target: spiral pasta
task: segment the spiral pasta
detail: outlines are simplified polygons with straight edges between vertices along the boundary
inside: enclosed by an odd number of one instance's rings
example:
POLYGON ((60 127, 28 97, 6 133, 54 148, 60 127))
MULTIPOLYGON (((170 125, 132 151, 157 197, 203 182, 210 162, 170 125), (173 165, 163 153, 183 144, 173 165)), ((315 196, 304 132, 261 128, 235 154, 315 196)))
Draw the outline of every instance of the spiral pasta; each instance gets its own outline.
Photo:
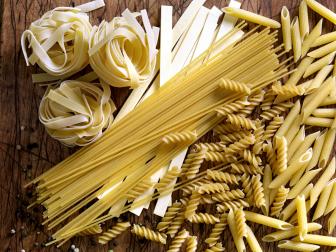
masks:
POLYGON ((217 134, 227 134, 235 132, 242 130, 241 129, 229 123, 221 123, 223 124, 219 124, 213 128, 214 133, 217 134))
POLYGON ((201 181, 197 181, 193 183, 187 185, 182 188, 182 191, 184 195, 188 195, 192 194, 192 192, 196 190, 197 191, 199 187, 206 183, 209 183, 203 180, 199 180, 201 181))
POLYGON ((186 240, 186 252, 196 252, 198 243, 197 236, 189 236, 186 240))
POLYGON ((218 243, 217 243, 213 246, 212 247, 205 250, 205 252, 221 252, 225 251, 225 248, 223 247, 221 242, 220 242, 218 243))
POLYGON ((220 221, 219 218, 211 214, 205 213, 195 213, 189 218, 187 219, 192 223, 198 223, 213 224, 218 223, 220 221))
POLYGON ((227 117, 227 121, 231 123, 232 124, 237 127, 241 127, 248 130, 253 129, 255 130, 256 128, 255 124, 251 119, 247 118, 244 117, 239 115, 229 114, 227 117))
POLYGON ((202 195, 202 197, 200 203, 201 204, 213 204, 217 202, 213 200, 210 195, 202 195))
POLYGON ((229 186, 225 183, 211 183, 207 184, 204 184, 199 187, 197 191, 201 194, 207 194, 223 192, 229 190, 229 186))
POLYGON ((274 199, 271 209, 271 214, 269 215, 279 217, 281 211, 287 199, 287 197, 289 192, 289 188, 285 188, 284 186, 281 186, 278 190, 274 199))
POLYGON ((241 209, 236 209, 234 212, 235 223, 237 228, 237 233, 239 238, 242 238, 247 236, 247 230, 245 214, 243 210, 241 209))
POLYGON ((131 232, 137 236, 144 238, 148 240, 159 242, 163 244, 166 244, 166 240, 167 236, 166 235, 156 231, 154 231, 146 227, 135 224, 134 224, 132 229, 131 232))
POLYGON ((239 82, 233 80, 225 79, 221 79, 219 85, 219 87, 225 90, 235 92, 244 94, 248 95, 251 93, 251 89, 249 88, 247 84, 239 82))
POLYGON ((240 176, 226 172, 218 171, 209 169, 208 171, 207 169, 207 178, 208 178, 216 182, 222 182, 230 184, 234 184, 238 185, 240 180, 240 176))
POLYGON ((221 143, 224 144, 232 143, 240 140, 250 135, 251 134, 250 131, 246 130, 241 130, 243 131, 239 131, 228 134, 223 134, 219 135, 220 140, 221 138, 221 143))
POLYGON ((221 215, 219 218, 219 222, 215 224, 209 236, 205 241, 209 246, 210 247, 214 246, 220 239, 220 236, 225 229, 228 223, 227 222, 227 214, 221 214, 221 215))
POLYGON ((256 123, 256 130, 254 131, 255 141, 253 148, 253 150, 252 148, 254 154, 260 154, 260 153, 262 150, 263 142, 264 142, 263 138, 264 134, 264 129, 265 125, 259 120, 257 120, 256 123))
POLYGON ((172 241, 172 242, 167 251, 168 252, 179 252, 181 247, 186 240, 189 235, 189 232, 184 229, 183 229, 176 235, 172 241))
POLYGON ((236 161, 236 159, 233 155, 224 153, 225 152, 206 152, 204 158, 205 161, 208 161, 220 163, 229 163, 233 161, 236 161))
POLYGON ((126 197, 129 201, 133 201, 134 200, 148 190, 153 187, 154 183, 149 179, 140 182, 128 192, 126 193, 126 197))
POLYGON ((116 108, 110 97, 111 93, 109 86, 104 84, 97 83, 96 84, 72 80, 62 82, 56 89, 49 88, 43 96, 39 109, 39 117, 40 121, 45 127, 50 136, 68 146, 84 146, 93 142, 100 138, 103 134, 111 125, 114 119, 112 114, 116 108))
POLYGON ((276 150, 276 165, 274 171, 275 169, 275 174, 279 175, 280 173, 284 172, 287 168, 287 141, 285 137, 280 137, 282 138, 276 137, 275 136, 276 150))
POLYGON ((241 110, 240 111, 238 115, 242 116, 246 116, 252 114, 256 107, 258 107, 260 104, 264 99, 265 91, 261 90, 261 91, 248 97, 248 102, 251 103, 247 106, 246 106, 241 110))
POLYGON ((254 201, 253 198, 253 192, 251 176, 249 176, 245 172, 241 178, 242 185, 243 191, 244 192, 246 196, 246 200, 250 203, 252 203, 254 201))
POLYGON ((168 228, 166 233, 172 237, 172 238, 175 237, 176 234, 183 224, 185 219, 185 213, 184 211, 180 211, 173 220, 171 224, 168 228))
POLYGON ((203 150, 219 152, 223 151, 226 146, 221 142, 217 142, 215 143, 198 143, 193 145, 194 148, 196 152, 202 151, 203 150))
POLYGON ((184 144, 191 143, 197 140, 197 136, 196 132, 189 131, 185 131, 183 132, 175 133, 171 133, 163 137, 162 141, 166 144, 184 144))
POLYGON ((201 151, 194 153, 192 152, 188 154, 181 168, 182 172, 181 171, 181 176, 186 176, 187 178, 191 178, 195 177, 199 170, 206 156, 206 150, 201 150, 201 151))
POLYGON ((226 148, 225 147, 224 151, 226 154, 230 154, 237 153, 246 149, 251 145, 255 143, 255 137, 251 134, 246 137, 241 139, 238 141, 231 144, 226 148))
POLYGON ((181 202, 175 202, 169 207, 164 216, 158 224, 157 227, 157 229, 161 232, 165 231, 169 226, 171 224, 173 220, 176 216, 183 208, 184 207, 181 202))
POLYGON ((244 150, 239 152, 240 155, 243 159, 244 160, 249 163, 255 167, 258 167, 261 162, 261 161, 260 157, 255 155, 252 151, 248 149, 244 149, 244 150))
POLYGON ((95 235, 101 233, 102 233, 102 229, 100 225, 96 225, 94 226, 84 230, 79 233, 80 236, 95 235))
POLYGON ((241 199, 240 199, 233 201, 229 201, 221 202, 221 203, 216 205, 216 208, 219 213, 224 213, 230 210, 233 210, 244 207, 248 207, 250 206, 249 203, 241 199))
POLYGON ((45 13, 41 18, 31 23, 30 28, 22 33, 21 40, 21 45, 27 66, 36 64, 47 73, 60 79, 64 79, 78 72, 88 65, 89 61, 88 51, 89 45, 89 40, 92 27, 89 21, 89 16, 77 8, 59 7, 45 13), (28 46, 32 49, 32 53, 28 58, 26 43, 28 40, 28 46))
POLYGON ((260 174, 256 175, 253 175, 251 180, 252 184, 254 201, 255 201, 255 206, 259 208, 265 207, 266 204, 265 199, 264 191, 262 181, 261 183, 261 178, 260 174))
POLYGON ((272 168, 272 169, 274 173, 274 169, 276 162, 276 155, 273 147, 271 142, 267 142, 269 143, 263 145, 263 150, 266 154, 266 157, 267 161, 272 168))
POLYGON ((272 89, 268 89, 270 90, 267 90, 264 96, 264 99, 260 105, 261 110, 263 111, 267 110, 271 108, 277 95, 275 94, 274 93, 272 89))
POLYGON ((171 185, 174 186, 170 183, 176 179, 177 179, 181 172, 182 171, 175 166, 166 172, 166 174, 160 179, 159 183, 157 183, 155 187, 158 191, 159 192, 163 191, 163 190, 167 189, 167 187, 171 185))
POLYGON ((229 114, 235 113, 239 111, 245 107, 245 106, 249 105, 249 102, 242 100, 238 100, 238 101, 223 105, 223 106, 217 109, 216 110, 219 116, 227 116, 229 114))
POLYGON ((258 166, 256 167, 250 164, 242 163, 233 163, 231 164, 232 172, 234 172, 239 174, 246 173, 252 175, 261 174, 262 172, 261 168, 258 166))
POLYGON ((224 202, 231 201, 239 199, 243 199, 245 196, 244 192, 242 190, 238 189, 233 189, 235 190, 220 192, 222 193, 216 193, 211 196, 214 201, 219 202, 224 202))
POLYGON ((129 227, 132 225, 128 222, 118 222, 118 223, 107 231, 103 233, 103 234, 98 237, 98 242, 101 244, 105 244, 109 242, 111 240, 119 235, 123 232, 129 227))
POLYGON ((272 107, 272 108, 266 111, 263 111, 260 116, 265 120, 268 121, 270 121, 275 117, 286 111, 292 107, 293 107, 294 104, 291 102, 284 102, 277 104, 273 106, 272 107))
POLYGON ((278 96, 275 101, 276 102, 281 102, 289 99, 294 97, 303 95, 305 92, 305 88, 301 86, 290 85, 286 85, 282 86, 279 84, 280 85, 275 84, 277 85, 273 85, 272 88, 273 92, 278 95, 278 96))
POLYGON ((150 25, 147 14, 145 10, 141 11, 141 15, 145 30, 141 26, 136 19, 137 13, 132 13, 127 9, 122 13, 122 17, 114 17, 111 22, 102 21, 98 27, 94 26, 92 29, 91 39, 89 45, 89 58, 90 64, 93 69, 101 79, 111 86, 136 88, 147 83, 152 79, 155 72, 156 58, 157 50, 155 49, 157 43, 155 34, 158 30, 150 25))
POLYGON ((185 213, 185 218, 189 218, 195 213, 198 206, 200 204, 201 194, 195 191, 191 194, 191 195, 189 200, 186 206, 185 213))
POLYGON ((274 117, 273 119, 266 128, 264 134, 264 140, 268 140, 272 138, 283 123, 284 122, 284 118, 282 117, 276 116, 278 117, 274 117))

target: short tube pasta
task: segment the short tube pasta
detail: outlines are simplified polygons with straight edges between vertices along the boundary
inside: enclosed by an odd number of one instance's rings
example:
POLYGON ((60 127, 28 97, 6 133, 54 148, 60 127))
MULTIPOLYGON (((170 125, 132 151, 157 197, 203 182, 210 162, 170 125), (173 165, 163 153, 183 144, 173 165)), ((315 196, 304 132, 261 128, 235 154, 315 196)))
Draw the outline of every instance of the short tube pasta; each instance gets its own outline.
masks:
POLYGON ((313 46, 314 47, 322 46, 323 45, 327 44, 336 40, 336 31, 332 32, 325 34, 322 35, 314 41, 313 46))
POLYGON ((249 244, 250 247, 253 252, 261 252, 263 251, 262 248, 261 248, 259 243, 253 232, 249 226, 246 226, 247 231, 247 235, 246 239, 248 244, 249 244))
POLYGON ((285 84, 287 87, 287 85, 291 85, 293 86, 297 85, 300 80, 308 67, 311 65, 314 60, 314 58, 310 57, 305 57, 305 59, 304 57, 298 66, 297 65, 296 71, 291 74, 289 78, 285 84))
POLYGON ((289 199, 293 199, 297 197, 311 181, 322 169, 321 168, 319 169, 308 171, 301 177, 294 187, 292 187, 289 193, 287 198, 289 199))
MULTIPOLYGON (((336 237, 325 236, 321 235, 313 234, 307 234, 304 238, 303 242, 304 242, 312 244, 327 246, 336 246, 336 237)), ((297 239, 298 238, 294 239, 297 240, 297 239)))
MULTIPOLYGON (((312 219, 313 221, 319 218, 324 215, 327 205, 331 195, 332 190, 336 180, 334 179, 330 181, 329 181, 323 189, 320 196, 319 197, 318 203, 317 205, 312 219)), ((330 199, 333 200, 335 199, 330 199)))
POLYGON ((307 243, 293 241, 287 240, 283 240, 279 242, 278 247, 283 249, 287 249, 297 251, 314 251, 319 249, 320 247, 321 246, 307 243))
POLYGON ((312 51, 308 53, 308 56, 314 58, 321 58, 327 55, 336 51, 336 41, 334 41, 332 42, 312 51))
POLYGON ((291 33, 292 45, 294 57, 294 62, 296 62, 301 58, 302 50, 302 46, 300 30, 298 17, 296 17, 292 20, 291 27, 291 33))
MULTIPOLYGON (((303 30, 306 29, 307 25, 307 24, 302 24, 301 21, 301 12, 300 15, 300 28, 301 36, 303 36, 302 51, 302 57, 304 57, 308 52, 315 40, 321 35, 322 31, 323 18, 318 23, 313 29, 310 33, 306 33, 306 31, 301 31, 301 26, 303 30)), ((308 29, 309 31, 309 22, 306 18, 304 19, 308 21, 308 29)), ((305 1, 302 1, 301 4, 305 3, 305 1)), ((300 8, 301 10, 301 6, 300 4, 300 8)))
POLYGON ((291 159, 295 152, 300 146, 303 141, 304 141, 305 137, 305 126, 302 126, 289 146, 288 153, 288 159, 291 159))
POLYGON ((305 1, 301 1, 299 8, 299 19, 300 31, 301 39, 304 40, 309 33, 310 32, 308 14, 308 9, 307 5, 305 1))
POLYGON ((281 20, 282 34, 284 43, 284 47, 286 52, 290 51, 292 48, 291 32, 290 23, 290 15, 288 10, 286 6, 283 6, 282 10, 281 11, 281 20))
POLYGON ((285 230, 289 229, 293 227, 292 224, 282 221, 281 220, 266 216, 256 213, 248 211, 244 211, 245 213, 246 220, 263 225, 270 227, 272 227, 276 229, 285 230))
POLYGON ((314 11, 334 24, 336 24, 336 14, 332 11, 330 10, 326 7, 314 0, 306 0, 308 6, 314 11))
POLYGON ((332 200, 336 198, 336 182, 333 186, 332 192, 331 192, 327 206, 325 210, 324 215, 327 215, 328 214, 336 208, 336 200, 332 200))
POLYGON ((336 223, 336 209, 334 209, 328 220, 328 232, 330 235, 333 231, 335 227, 336 223))
POLYGON ((286 117, 283 123, 275 135, 275 137, 280 137, 285 135, 292 125, 296 118, 299 114, 301 105, 300 102, 300 100, 297 100, 292 108, 286 117))
POLYGON ((313 156, 308 165, 307 169, 308 171, 315 167, 318 163, 322 150, 325 140, 327 131, 323 131, 317 138, 315 141, 313 148, 313 156))
POLYGON ((285 134, 286 140, 287 138, 287 143, 290 145, 297 134, 299 132, 301 123, 301 118, 297 116, 296 118, 288 129, 285 134))
POLYGON ((326 165, 332 151, 336 136, 336 129, 329 129, 327 133, 326 134, 325 141, 324 141, 322 149, 319 160, 319 167, 324 168, 326 165))
POLYGON ((319 71, 325 67, 326 66, 332 63, 335 57, 336 52, 333 52, 329 54, 314 62, 307 68, 303 76, 303 78, 306 78, 319 71))
POLYGON ((268 215, 270 206, 270 195, 271 191, 269 188, 269 184, 271 183, 272 179, 272 172, 271 168, 268 164, 265 166, 263 180, 263 184, 265 200, 265 207, 261 209, 263 210, 264 208, 265 212, 264 215, 268 215))
POLYGON ((237 227, 235 223, 234 213, 233 210, 230 210, 228 214, 227 220, 228 222, 229 228, 231 232, 231 234, 233 238, 236 248, 238 252, 242 252, 246 250, 244 242, 242 237, 239 238, 238 233, 237 227))
POLYGON ((299 237, 302 242, 305 236, 308 232, 307 210, 306 207, 306 200, 304 195, 299 195, 296 199, 296 204, 298 220, 299 233, 299 237))
POLYGON ((331 65, 327 65, 320 70, 315 77, 311 82, 310 86, 306 89, 306 94, 309 94, 319 88, 326 79, 329 74, 330 74, 334 67, 331 65))
POLYGON ((323 118, 310 116, 305 120, 305 124, 307 125, 321 127, 330 128, 332 126, 333 120, 334 119, 327 118, 323 118))
POLYGON ((329 118, 334 118, 336 115, 336 108, 319 108, 315 109, 312 113, 312 115, 316 117, 329 118))

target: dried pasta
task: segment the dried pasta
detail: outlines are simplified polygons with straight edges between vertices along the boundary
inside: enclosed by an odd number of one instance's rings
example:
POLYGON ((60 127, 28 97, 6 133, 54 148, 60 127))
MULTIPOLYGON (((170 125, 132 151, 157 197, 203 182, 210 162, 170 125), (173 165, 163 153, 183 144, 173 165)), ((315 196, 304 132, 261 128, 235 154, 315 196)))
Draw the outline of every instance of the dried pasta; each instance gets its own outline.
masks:
POLYGON ((233 211, 234 210, 230 210, 228 214, 227 220, 229 228, 235 244, 236 248, 238 252, 242 252, 245 251, 245 245, 243 239, 243 237, 239 237, 237 225, 236 227, 235 216, 235 215, 233 211))
POLYGON ((219 82, 219 87, 225 90, 226 91, 230 91, 240 93, 247 95, 248 95, 252 92, 251 91, 247 84, 227 79, 221 79, 220 84, 219 82))
POLYGON ((263 190, 263 185, 261 181, 261 177, 258 173, 258 175, 253 175, 251 180, 252 184, 254 201, 255 201, 255 206, 259 208, 265 208, 266 205, 265 200, 265 196, 263 190))
POLYGON ((158 224, 157 227, 157 229, 161 232, 165 231, 171 224, 174 219, 179 212, 183 209, 183 206, 181 202, 174 202, 168 209, 164 216, 158 224))
POLYGON ((189 218, 187 219, 192 223, 198 223, 213 224, 218 223, 220 221, 219 218, 211 214, 205 213, 195 213, 189 218))
POLYGON ((256 128, 255 123, 250 119, 246 118, 242 116, 231 114, 230 113, 227 117, 227 121, 234 125, 238 127, 241 127, 248 130, 253 129, 255 130, 256 128))
POLYGON ((220 236, 225 229, 227 225, 227 214, 222 214, 219 218, 220 221, 214 225, 214 226, 209 236, 205 241, 209 246, 210 247, 215 246, 218 241, 220 240, 220 236))
POLYGON ((306 0, 307 4, 311 9, 319 14, 323 17, 327 19, 331 22, 335 24, 336 24, 336 14, 321 4, 314 0, 306 0))
POLYGON ((282 10, 281 11, 281 20, 282 34, 284 43, 284 47, 286 52, 290 51, 292 48, 291 32, 290 25, 290 15, 288 10, 286 6, 283 6, 282 10))
POLYGON ((281 186, 277 191, 275 198, 271 207, 270 215, 273 216, 279 217, 281 211, 284 206, 287 199, 288 191, 289 193, 289 188, 285 188, 284 186, 281 186))
POLYGON ((188 238, 187 236, 186 243, 186 252, 196 252, 198 243, 197 236, 189 236, 188 238))
POLYGON ((119 235, 131 226, 132 225, 128 222, 118 222, 118 223, 108 230, 98 237, 98 242, 101 244, 105 244, 109 242, 111 240, 119 235))
POLYGON ((183 229, 175 236, 167 251, 168 252, 176 252, 180 251, 180 249, 188 237, 189 236, 189 232, 184 229, 183 229))
MULTIPOLYGON (((307 34, 311 34, 310 31, 308 13, 308 9, 307 4, 305 1, 301 1, 299 8, 299 21, 300 33, 302 41, 309 35, 307 34)), ((303 55, 305 55, 304 53, 303 55)))
POLYGON ((238 185, 240 180, 240 177, 234 174, 233 174, 226 172, 219 171, 207 170, 207 178, 212 180, 216 182, 220 182, 230 184, 234 184, 238 185))
POLYGON ((302 52, 301 34, 300 33, 299 21, 298 17, 294 17, 294 18, 291 23, 291 35, 292 45, 294 57, 294 61, 296 62, 301 58, 302 52))
POLYGON ((131 232, 137 236, 139 236, 139 237, 154 241, 164 244, 166 244, 166 235, 152 230, 146 227, 134 224, 132 229, 131 232))

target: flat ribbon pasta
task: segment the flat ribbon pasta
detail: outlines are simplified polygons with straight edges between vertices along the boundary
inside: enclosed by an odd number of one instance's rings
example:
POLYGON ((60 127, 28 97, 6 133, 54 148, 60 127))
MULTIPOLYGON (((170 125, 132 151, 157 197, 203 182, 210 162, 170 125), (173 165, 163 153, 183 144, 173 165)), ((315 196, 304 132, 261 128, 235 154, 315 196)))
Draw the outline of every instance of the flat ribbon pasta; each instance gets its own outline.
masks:
POLYGON ((136 19, 137 13, 132 13, 128 10, 124 10, 122 17, 116 17, 110 22, 102 21, 98 27, 94 25, 90 40, 89 50, 90 64, 93 69, 100 78, 111 86, 120 87, 128 87, 135 88, 151 80, 154 73, 157 53, 156 47, 157 41, 157 29, 151 27, 145 10, 140 12, 145 29, 145 31, 136 19))
POLYGON ((21 45, 27 65, 33 65, 37 64, 49 75, 58 77, 58 79, 63 79, 68 77, 79 71, 88 65, 89 61, 88 53, 90 33, 92 29, 88 15, 77 8, 63 7, 59 7, 45 13, 41 18, 35 21, 30 25, 29 29, 24 31, 21 37, 21 45), (28 41, 28 47, 33 51, 29 57, 27 51, 26 41, 28 41))
POLYGON ((68 80, 61 83, 59 87, 55 88, 49 88, 46 92, 41 102, 39 110, 39 118, 41 122, 46 128, 50 136, 58 140, 68 146, 84 146, 93 142, 102 136, 103 132, 109 128, 113 121, 113 112, 117 109, 110 97, 111 93, 110 88, 107 84, 99 83, 90 83, 72 80, 68 80))

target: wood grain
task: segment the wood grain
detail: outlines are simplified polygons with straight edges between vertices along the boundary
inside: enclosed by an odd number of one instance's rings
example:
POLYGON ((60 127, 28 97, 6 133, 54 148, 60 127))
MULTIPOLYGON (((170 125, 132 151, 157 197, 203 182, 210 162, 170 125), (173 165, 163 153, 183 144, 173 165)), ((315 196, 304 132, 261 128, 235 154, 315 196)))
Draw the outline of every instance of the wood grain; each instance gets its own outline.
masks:
MULTIPOLYGON (((164 246, 136 238, 128 232, 123 234, 119 238, 105 246, 97 245, 94 239, 86 238, 75 238, 59 249, 55 247, 43 248, 43 244, 48 238, 51 233, 40 226, 42 209, 37 207, 27 212, 26 208, 33 196, 33 191, 25 190, 23 186, 33 178, 65 158, 74 151, 63 146, 48 136, 38 120, 38 108, 40 100, 44 92, 44 88, 34 85, 31 80, 31 74, 38 69, 31 67, 26 67, 20 46, 20 35, 31 23, 47 11, 57 6, 74 6, 87 1, 53 0, 0 0, 0 102, 0 192, 0 251, 19 251, 23 248, 27 251, 68 251, 71 244, 75 244, 83 252, 90 251, 101 252, 110 249, 117 251, 165 251, 164 246), (11 229, 16 230, 15 234, 10 234, 11 229)), ((159 25, 159 12, 161 4, 174 5, 174 16, 175 20, 181 15, 191 1, 184 0, 105 0, 107 7, 90 13, 91 20, 95 25, 104 19, 109 20, 118 15, 126 8, 134 11, 144 9, 148 9, 152 24, 159 25)), ((243 8, 278 20, 282 5, 286 5, 293 15, 297 15, 298 11, 299 0, 243 0, 243 8)), ((123 216, 132 222, 139 223, 154 227, 159 219, 146 210, 139 218, 131 214, 123 216)), ((200 252, 205 249, 204 239, 209 235, 212 227, 201 225, 187 226, 193 234, 198 236, 201 246, 200 252)), ((128 90, 114 88, 112 93, 115 103, 120 107, 128 94, 128 90)), ((229 252, 235 250, 230 234, 226 231, 222 237, 223 244, 229 252)), ((216 5, 221 8, 227 5, 228 0, 208 0, 206 4, 209 7, 216 5)), ((251 226, 259 238, 271 231, 259 226, 251 226)), ((320 2, 333 10, 336 8, 336 0, 321 0, 320 2)), ((275 244, 263 244, 265 251, 277 251, 275 244)), ((334 27, 326 21, 324 27, 325 31, 331 31, 334 27)), ((311 14, 311 23, 316 23, 319 18, 316 14, 311 14)), ((322 232, 326 234, 326 222, 322 232)), ((330 251, 327 248, 320 251, 330 251)))

